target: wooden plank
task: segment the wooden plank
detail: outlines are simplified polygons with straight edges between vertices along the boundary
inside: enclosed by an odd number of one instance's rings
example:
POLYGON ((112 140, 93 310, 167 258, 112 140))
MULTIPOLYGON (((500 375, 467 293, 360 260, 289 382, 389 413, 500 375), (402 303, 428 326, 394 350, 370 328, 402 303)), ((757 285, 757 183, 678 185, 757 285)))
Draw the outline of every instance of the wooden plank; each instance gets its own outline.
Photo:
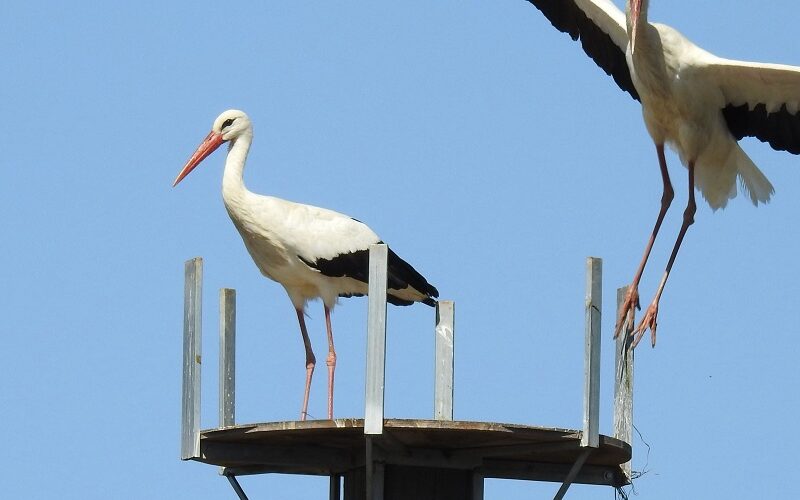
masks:
POLYGON ((200 453, 200 402, 201 362, 201 328, 202 306, 202 258, 197 257, 185 262, 184 311, 183 346, 182 418, 181 460, 186 460, 199 457, 200 453))
POLYGON ((599 403, 600 381, 600 352, 601 340, 600 336, 601 324, 602 296, 602 258, 588 257, 586 263, 585 340, 585 369, 583 431, 581 442, 581 446, 595 448, 599 447, 599 403))
POLYGON ((388 248, 385 244, 374 244, 369 247, 368 324, 366 360, 366 381, 364 433, 370 435, 383 434, 384 407, 385 375, 386 317, 386 303, 388 248))
POLYGON ((263 465, 271 464, 301 467, 317 467, 321 464, 336 464, 340 471, 356 466, 351 453, 332 446, 316 445, 312 442, 305 444, 294 444, 290 445, 275 443, 271 443, 267 446, 256 442, 223 442, 203 441, 202 454, 198 461, 213 464, 220 464, 227 468, 252 464, 263 465))
POLYGON ((375 452, 377 448, 374 441, 380 436, 367 435, 365 439, 365 464, 366 476, 365 480, 366 486, 366 500, 384 500, 384 476, 385 468, 384 463, 376 461, 375 452))
MULTIPOLYGON (((633 338, 624 329, 616 340, 614 396, 613 437, 629 444, 632 444, 633 408, 634 366, 634 350, 630 348, 633 338)), ((627 286, 617 290, 617 311, 621 307, 628 289, 627 286)), ((631 462, 629 461, 621 465, 622 470, 629 479, 631 474, 631 462)))
POLYGON ((455 469, 411 466, 387 464, 384 472, 385 500, 443 500, 448 499, 469 500, 473 498, 473 476, 472 471, 455 469))
POLYGON ((472 492, 472 500, 484 500, 484 478, 478 471, 472 470, 472 479, 473 483, 472 492))
POLYGON ((436 312, 435 345, 435 377, 434 400, 434 420, 453 420, 454 344, 454 302, 442 300, 437 303, 436 312))
MULTIPOLYGON (((553 482, 563 482, 572 468, 570 464, 532 463, 488 459, 478 471, 486 478, 508 479, 553 482)), ((590 465, 584 464, 573 480, 573 484, 583 484, 621 486, 628 484, 619 474, 619 467, 590 465)))
POLYGON ((329 482, 329 500, 341 500, 341 484, 342 474, 335 473, 330 475, 329 482))
POLYGON ((229 427, 235 425, 235 344, 236 322, 236 290, 222 287, 220 294, 219 356, 219 427, 229 427))
MULTIPOLYGON (((439 467, 472 468, 482 460, 491 458, 511 460, 573 464, 583 450, 580 446, 581 431, 483 422, 384 419, 384 433, 377 442, 380 446, 374 453, 379 461, 391 460, 411 466, 410 460, 439 467)), ((279 460, 283 453, 310 447, 314 449, 302 453, 314 461, 319 460, 328 467, 348 466, 340 455, 330 455, 331 463, 325 462, 326 454, 313 455, 313 450, 328 447, 361 459, 365 456, 364 443, 363 420, 340 419, 332 420, 278 422, 202 431, 203 457, 212 464, 212 456, 205 451, 214 443, 252 444, 264 449, 283 450, 274 457, 279 460)), ((599 449, 592 454, 589 464, 618 465, 630 459, 630 447, 617 439, 601 436, 599 449)), ((236 460, 235 454, 216 457, 239 462, 241 466, 258 464, 258 454, 236 460)), ((286 464, 293 461, 290 452, 285 458, 286 464)), ((217 464, 229 466, 228 462, 217 464)))

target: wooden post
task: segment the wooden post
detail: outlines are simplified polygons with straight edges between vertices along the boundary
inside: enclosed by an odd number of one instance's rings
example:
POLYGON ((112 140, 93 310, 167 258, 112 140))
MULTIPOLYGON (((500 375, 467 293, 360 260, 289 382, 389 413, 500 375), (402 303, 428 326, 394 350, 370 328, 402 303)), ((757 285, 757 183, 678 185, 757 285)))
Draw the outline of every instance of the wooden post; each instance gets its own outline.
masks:
MULTIPOLYGON (((634 361, 634 350, 630 348, 633 338, 629 333, 630 325, 624 325, 622 331, 616 340, 614 398, 614 414, 613 419, 614 437, 632 445, 633 407, 634 361)), ((623 302, 628 289, 627 286, 617 290, 617 312, 623 302)), ((629 461, 620 466, 629 480, 631 475, 631 462, 629 461)))
POLYGON ((383 434, 384 402, 385 376, 386 313, 386 303, 388 248, 385 244, 374 244, 369 247, 368 322, 366 363, 366 381, 364 433, 368 435, 383 434))
POLYGON ((435 378, 434 401, 434 420, 453 420, 453 392, 454 370, 454 301, 442 301, 437 302, 436 313, 435 344, 435 378))
POLYGON ((586 264, 586 290, 585 313, 586 328, 585 333, 585 372, 583 432, 581 442, 581 447, 599 448, 599 402, 600 380, 600 341, 602 298, 602 262, 600 258, 588 257, 586 264))
POLYGON ((183 346, 182 418, 181 460, 187 460, 200 456, 200 416, 201 350, 202 286, 202 258, 198 257, 185 262, 184 313, 183 346))
POLYGON ((219 427, 228 427, 235 425, 235 343, 236 321, 236 293, 235 289, 221 288, 220 294, 219 357, 219 427))

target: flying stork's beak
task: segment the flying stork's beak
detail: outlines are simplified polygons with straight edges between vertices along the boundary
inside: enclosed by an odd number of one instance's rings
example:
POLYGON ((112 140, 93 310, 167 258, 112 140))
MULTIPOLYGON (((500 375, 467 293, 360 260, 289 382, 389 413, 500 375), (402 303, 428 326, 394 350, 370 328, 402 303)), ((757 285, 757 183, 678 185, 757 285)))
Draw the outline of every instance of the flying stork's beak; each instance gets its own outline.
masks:
POLYGON ((635 48, 635 44, 637 37, 637 28, 639 23, 639 19, 641 11, 642 0, 630 0, 631 31, 630 35, 631 53, 633 53, 635 48))
POLYGON ((173 184, 173 188, 175 186, 195 168, 204 159, 216 150, 224 141, 221 133, 211 131, 187 162, 176 178, 173 184))

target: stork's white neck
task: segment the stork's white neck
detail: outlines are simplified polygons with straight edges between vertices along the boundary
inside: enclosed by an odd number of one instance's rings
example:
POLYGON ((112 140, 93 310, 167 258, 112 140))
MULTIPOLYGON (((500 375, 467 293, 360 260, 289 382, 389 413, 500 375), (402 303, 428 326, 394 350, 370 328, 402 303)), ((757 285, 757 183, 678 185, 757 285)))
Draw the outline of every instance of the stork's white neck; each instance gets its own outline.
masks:
POLYGON ((229 143, 228 151, 223 176, 222 191, 224 200, 234 199, 244 194, 246 190, 243 179, 243 172, 248 153, 252 142, 252 132, 247 131, 229 143))

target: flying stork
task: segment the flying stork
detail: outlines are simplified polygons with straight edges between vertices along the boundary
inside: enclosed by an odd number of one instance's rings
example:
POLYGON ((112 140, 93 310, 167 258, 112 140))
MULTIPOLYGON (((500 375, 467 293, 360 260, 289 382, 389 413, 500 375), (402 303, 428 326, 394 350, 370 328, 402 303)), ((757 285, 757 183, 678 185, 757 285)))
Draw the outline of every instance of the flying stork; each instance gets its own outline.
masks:
POLYGON ((625 14, 609 0, 528 0, 546 16, 555 28, 580 41, 584 50, 621 88, 641 103, 645 125, 655 144, 663 185, 660 210, 642 258, 617 317, 615 338, 626 324, 633 327, 635 308, 639 308, 638 286, 654 242, 674 195, 665 160, 664 144, 673 147, 688 170, 689 201, 683 215, 683 222, 655 296, 638 326, 632 333, 634 347, 647 329, 651 329, 651 342, 655 347, 658 306, 663 290, 688 227, 693 223, 696 209, 694 191, 697 187, 713 210, 723 208, 737 193, 737 177, 743 191, 755 205, 768 202, 775 189, 736 142, 746 136, 758 138, 776 150, 800 154, 800 67, 739 61, 720 58, 698 47, 673 28, 648 21, 649 0, 627 0, 625 14))
MULTIPOLYGON (((296 311, 306 354, 306 373, 301 420, 306 420, 310 387, 316 361, 304 321, 305 307, 308 300, 321 298, 324 306, 328 345, 328 398, 327 417, 333 419, 333 390, 336 361, 330 315, 339 297, 364 296, 368 289, 368 245, 382 242, 375 232, 358 220, 334 211, 253 193, 246 188, 243 181, 243 170, 253 136, 251 121, 243 111, 227 110, 214 121, 210 132, 184 166, 173 183, 173 188, 204 159, 224 143, 228 142, 228 152, 223 175, 222 190, 224 204, 248 251, 263 275, 281 284, 285 289, 296 311)), ((415 269, 389 249, 388 254, 387 301, 396 305, 410 305, 417 301, 434 307, 438 291, 415 269)))

